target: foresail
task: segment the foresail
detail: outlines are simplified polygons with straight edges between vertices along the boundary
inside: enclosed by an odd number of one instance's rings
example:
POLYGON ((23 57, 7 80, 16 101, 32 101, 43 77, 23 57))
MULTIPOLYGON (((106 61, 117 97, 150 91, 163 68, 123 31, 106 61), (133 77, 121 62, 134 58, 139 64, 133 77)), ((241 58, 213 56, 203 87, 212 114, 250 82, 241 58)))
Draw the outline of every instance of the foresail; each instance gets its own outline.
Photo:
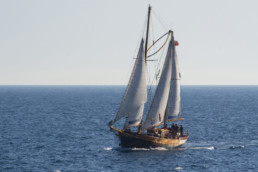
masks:
POLYGON ((124 126, 124 128, 136 126, 138 126, 140 123, 141 122, 144 109, 144 105, 140 106, 138 107, 140 108, 135 108, 135 111, 131 111, 127 118, 126 119, 124 126))
POLYGON ((140 46, 133 70, 126 90, 118 111, 114 120, 113 123, 125 116, 127 116, 127 121, 126 119, 125 127, 136 126, 140 124, 142 118, 144 106, 144 104, 147 100, 147 95, 146 74, 146 67, 144 53, 144 42, 142 39, 140 46))
POLYGON ((166 117, 167 121, 169 121, 178 118, 178 116, 180 112, 180 82, 181 78, 179 70, 177 57, 176 50, 173 56, 172 57, 172 73, 170 91, 167 106, 166 113, 166 117))
POLYGON ((174 51, 173 50, 174 44, 173 40, 171 40, 169 45, 168 50, 161 75, 155 94, 153 99, 148 113, 145 121, 143 127, 144 130, 150 128, 154 126, 157 126, 161 124, 163 120, 166 107, 169 93, 171 76, 172 68, 172 56, 174 51))

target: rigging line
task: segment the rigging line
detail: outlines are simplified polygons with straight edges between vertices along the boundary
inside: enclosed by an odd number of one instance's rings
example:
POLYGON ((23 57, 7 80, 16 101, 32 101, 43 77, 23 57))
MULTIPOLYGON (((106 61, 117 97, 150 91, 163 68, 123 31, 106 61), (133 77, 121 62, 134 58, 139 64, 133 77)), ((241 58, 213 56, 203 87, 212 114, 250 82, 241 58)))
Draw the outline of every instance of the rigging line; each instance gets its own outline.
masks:
MULTIPOLYGON (((148 86, 149 84, 148 89, 148 98, 147 102, 148 106, 150 106, 152 98, 152 79, 154 75, 155 77, 155 74, 153 73, 156 73, 152 71, 155 71, 151 69, 153 69, 153 65, 157 63, 147 63, 148 65, 148 86)), ((154 41, 154 36, 155 36, 154 32, 153 21, 152 23, 153 19, 151 14, 150 19, 150 28, 151 36, 153 37, 151 37, 154 41)), ((149 61, 148 59, 147 61, 149 61)), ((148 49, 147 50, 148 52, 148 49)))
MULTIPOLYGON (((162 69, 163 65, 162 67, 162 61, 164 63, 166 56, 165 54, 165 57, 164 57, 165 47, 162 51, 162 52, 159 59, 160 59, 158 63, 155 68, 156 68, 155 72, 155 76, 157 74, 160 69, 160 73, 162 73, 162 69), (162 58, 163 56, 164 58, 162 58)), ((158 82, 158 78, 154 77, 152 83, 153 86, 155 81, 156 81, 156 85, 155 83, 156 86, 158 82)))
MULTIPOLYGON (((153 27, 152 17, 150 17, 150 24, 151 26, 150 26, 150 30, 152 34, 152 37, 154 39, 154 27, 153 27)), ((150 84, 151 83, 152 76, 151 76, 152 75, 152 72, 151 72, 151 67, 149 67, 149 70, 148 73, 149 75, 148 75, 148 79, 150 84)), ((148 52, 148 49, 147 49, 147 52, 148 52)), ((150 64, 150 63, 149 63, 150 64)), ((150 65, 149 66, 150 66, 150 65)))
POLYGON ((164 28, 162 29, 169 30, 163 23, 164 22, 165 23, 163 19, 162 18, 163 22, 162 22, 160 18, 153 9, 153 13, 154 15, 162 26, 164 28))
MULTIPOLYGON (((150 85, 149 83, 148 93, 149 97, 148 102, 149 108, 151 105, 151 104, 153 97, 152 91, 153 89, 152 77, 156 78, 154 77, 156 76, 155 71, 154 69, 154 73, 152 70, 152 73, 150 68, 149 77, 149 81, 150 85)), ((155 37, 153 24, 152 20, 153 20, 151 17, 151 28, 153 43, 155 39, 153 38, 155 37)), ((150 63, 152 64, 152 68, 156 69, 154 68, 156 68, 155 66, 156 62, 154 63, 150 63)), ((155 53, 155 46, 153 50, 154 50, 155 53)), ((149 51, 149 48, 146 50, 149 51)), ((152 45, 153 47, 153 44, 152 45)))
MULTIPOLYGON (((154 84, 155 83, 153 82, 158 80, 155 80, 155 79, 157 75, 157 66, 159 66, 160 62, 159 60, 158 63, 151 63, 153 64, 152 68, 154 69, 154 73, 152 70, 152 78, 150 78, 150 83, 149 81, 150 85, 150 90, 151 96, 153 96, 155 95, 152 95, 152 91, 155 84, 156 86, 157 84, 157 82, 154 84)), ((152 46, 153 48, 153 52, 157 51, 155 49, 156 47, 154 46, 155 42, 158 42, 153 40, 155 40, 155 36, 154 31, 153 22, 151 22, 152 33, 153 41, 152 45, 146 50, 149 51, 152 46)), ((152 97, 151 97, 150 101, 151 100, 154 98, 152 97)), ((150 19, 153 20, 153 18, 150 19)))
MULTIPOLYGON (((153 29, 153 22, 152 22, 152 17, 150 16, 150 26, 149 29, 152 35, 152 38, 154 36, 154 33, 153 32, 154 29, 153 29)), ((148 75, 148 79, 150 82, 151 76, 150 76, 150 68, 149 68, 149 71, 148 71, 149 75, 148 75)), ((147 49, 147 53, 148 53, 148 49, 147 49)), ((149 39, 150 40, 150 39, 149 39)), ((147 55, 148 55, 148 54, 147 55)), ((147 56, 148 57, 148 56, 147 56)))
MULTIPOLYGON (((138 50, 140 43, 143 38, 145 30, 147 23, 148 16, 146 16, 145 19, 145 21, 142 27, 141 33, 138 39, 137 45, 134 52, 133 56, 137 55, 136 56, 138 55, 136 54, 138 50)), ((144 45, 146 42, 146 40, 144 40, 144 45)))
MULTIPOLYGON (((182 96, 181 96, 181 88, 180 88, 180 104, 179 104, 180 106, 179 114, 180 114, 179 118, 181 118, 181 114, 182 114, 182 96)), ((180 87, 181 87, 181 74, 180 74, 180 87)), ((179 70, 180 71, 180 70, 179 70)), ((179 73, 180 73, 180 72, 179 73)))

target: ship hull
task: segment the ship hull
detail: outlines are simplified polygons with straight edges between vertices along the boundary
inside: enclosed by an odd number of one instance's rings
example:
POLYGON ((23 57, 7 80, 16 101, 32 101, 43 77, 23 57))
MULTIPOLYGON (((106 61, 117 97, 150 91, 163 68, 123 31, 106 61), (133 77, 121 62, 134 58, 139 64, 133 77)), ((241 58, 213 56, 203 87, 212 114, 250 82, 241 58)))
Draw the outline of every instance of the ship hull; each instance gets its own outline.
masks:
POLYGON ((177 137, 173 138, 159 137, 150 136, 145 134, 141 134, 133 132, 131 132, 120 130, 119 129, 115 131, 117 131, 117 135, 119 136, 120 140, 120 146, 126 148, 153 148, 157 147, 174 148, 181 146, 186 143, 187 140, 189 136, 190 135, 177 137))

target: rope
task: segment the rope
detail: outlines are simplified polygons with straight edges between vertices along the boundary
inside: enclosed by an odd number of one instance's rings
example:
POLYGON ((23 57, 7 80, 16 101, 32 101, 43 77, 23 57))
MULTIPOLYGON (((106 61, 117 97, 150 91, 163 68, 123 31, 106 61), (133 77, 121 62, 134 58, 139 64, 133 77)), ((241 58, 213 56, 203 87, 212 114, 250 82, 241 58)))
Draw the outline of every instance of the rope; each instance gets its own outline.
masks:
MULTIPOLYGON (((169 29, 167 29, 167 27, 163 24, 163 22, 161 21, 160 17, 157 15, 154 10, 152 10, 154 15, 165 30, 169 30, 169 29)), ((163 21, 164 21, 164 20, 163 21)), ((165 23, 165 22, 164 22, 165 23)))

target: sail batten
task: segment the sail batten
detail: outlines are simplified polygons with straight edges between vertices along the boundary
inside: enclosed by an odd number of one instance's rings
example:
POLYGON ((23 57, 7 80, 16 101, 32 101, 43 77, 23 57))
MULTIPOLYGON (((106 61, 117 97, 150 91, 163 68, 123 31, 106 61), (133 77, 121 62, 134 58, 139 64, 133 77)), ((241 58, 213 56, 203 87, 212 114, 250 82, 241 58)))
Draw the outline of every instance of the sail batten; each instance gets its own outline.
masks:
POLYGON ((174 41, 172 38, 169 44, 168 49, 168 50, 161 75, 156 91, 149 110, 145 121, 142 129, 146 129, 160 125, 162 123, 164 116, 168 98, 170 87, 170 83, 172 71, 172 57, 174 53, 174 41))
POLYGON ((123 117, 127 117, 124 127, 138 126, 140 123, 142 118, 144 107, 145 102, 146 104, 147 98, 147 94, 146 73, 146 66, 144 54, 144 43, 143 39, 142 39, 138 53, 132 73, 121 103, 119 109, 113 122, 114 123, 123 117))

